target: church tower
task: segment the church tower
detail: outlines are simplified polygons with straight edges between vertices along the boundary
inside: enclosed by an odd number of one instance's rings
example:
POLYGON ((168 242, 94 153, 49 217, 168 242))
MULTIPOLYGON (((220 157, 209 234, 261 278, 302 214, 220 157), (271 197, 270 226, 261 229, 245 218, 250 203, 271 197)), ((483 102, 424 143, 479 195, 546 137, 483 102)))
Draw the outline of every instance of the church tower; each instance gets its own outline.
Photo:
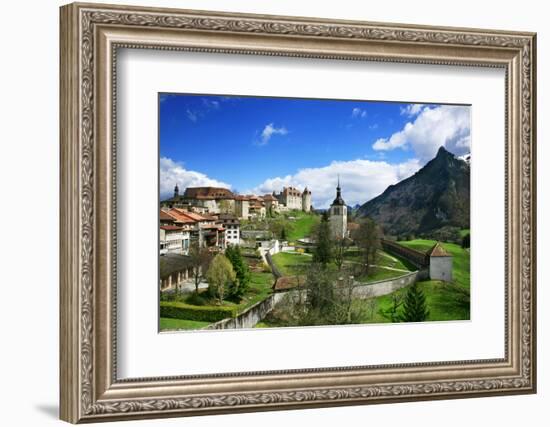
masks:
POLYGON ((311 210, 311 192, 306 186, 302 194, 302 210, 305 212, 310 212, 311 210))
POLYGON ((179 188, 177 184, 176 184, 174 188, 174 198, 177 198, 179 195, 179 188))
POLYGON ((329 218, 331 233, 333 237, 338 238, 342 238, 346 237, 347 233, 347 207, 341 195, 341 190, 340 186, 339 177, 337 187, 336 197, 330 207, 329 212, 329 218))

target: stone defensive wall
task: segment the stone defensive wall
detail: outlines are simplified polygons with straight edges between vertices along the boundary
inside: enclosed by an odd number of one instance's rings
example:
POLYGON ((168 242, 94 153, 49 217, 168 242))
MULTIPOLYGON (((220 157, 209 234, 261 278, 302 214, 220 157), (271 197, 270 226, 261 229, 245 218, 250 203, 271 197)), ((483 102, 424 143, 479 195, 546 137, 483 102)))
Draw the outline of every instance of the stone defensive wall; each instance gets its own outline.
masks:
MULTIPOLYGON (((306 290, 292 289, 273 293, 264 300, 257 303, 238 315, 234 318, 227 318, 202 328, 206 330, 233 329, 253 328, 259 322, 281 302, 290 303, 294 300, 306 298, 306 290)), ((353 286, 352 294, 354 298, 365 299, 385 295, 410 285, 419 280, 424 280, 426 273, 425 269, 420 271, 411 272, 395 278, 382 280, 365 284, 365 283, 356 282, 353 286)))
POLYGON ((396 256, 401 257, 412 263, 414 265, 419 269, 424 269, 428 267, 430 262, 429 257, 426 253, 409 248, 401 245, 394 241, 387 240, 385 239, 381 239, 381 245, 384 251, 396 256))
MULTIPOLYGON (((354 282, 352 294, 355 298, 363 299, 387 295, 397 290, 408 286, 420 280, 428 279, 429 258, 425 253, 408 248, 388 240, 381 240, 382 248, 392 254, 404 258, 416 266, 418 270, 393 278, 368 283, 354 282)), ((255 304, 234 318, 227 318, 202 328, 207 330, 252 328, 259 322, 278 304, 283 301, 290 302, 295 298, 306 298, 305 291, 297 289, 290 289, 275 292, 262 301, 255 304)), ((265 252, 265 259, 272 269, 276 281, 284 278, 273 262, 271 254, 279 252, 273 247, 265 252)))

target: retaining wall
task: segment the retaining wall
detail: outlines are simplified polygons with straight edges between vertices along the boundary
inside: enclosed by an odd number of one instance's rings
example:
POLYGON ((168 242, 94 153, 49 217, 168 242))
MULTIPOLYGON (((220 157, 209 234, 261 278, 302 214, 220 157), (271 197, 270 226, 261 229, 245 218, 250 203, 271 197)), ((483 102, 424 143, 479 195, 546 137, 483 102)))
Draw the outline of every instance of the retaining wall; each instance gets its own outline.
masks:
MULTIPOLYGON (((246 310, 234 318, 230 318, 222 320, 207 326, 203 329, 215 330, 224 329, 235 329, 252 328, 266 316, 279 303, 287 296, 294 298, 306 298, 306 294, 304 290, 292 290, 273 293, 264 300, 257 303, 246 310)), ((428 274, 427 270, 423 269, 418 271, 407 273, 398 277, 365 284, 358 282, 354 283, 353 293, 353 297, 363 299, 385 295, 410 285, 419 280, 424 280, 428 274)), ((267 254, 268 260, 271 254, 267 254)))
POLYGON ((215 330, 220 329, 235 329, 252 328, 271 311, 272 311, 275 305, 283 299, 286 293, 274 293, 264 300, 259 302, 252 306, 236 317, 222 320, 207 326, 203 329, 215 330))
POLYGON ((414 272, 408 273, 398 277, 365 284, 357 282, 353 289, 353 296, 361 299, 380 296, 389 294, 397 290, 410 285, 419 280, 426 273, 423 271, 416 271, 414 272))

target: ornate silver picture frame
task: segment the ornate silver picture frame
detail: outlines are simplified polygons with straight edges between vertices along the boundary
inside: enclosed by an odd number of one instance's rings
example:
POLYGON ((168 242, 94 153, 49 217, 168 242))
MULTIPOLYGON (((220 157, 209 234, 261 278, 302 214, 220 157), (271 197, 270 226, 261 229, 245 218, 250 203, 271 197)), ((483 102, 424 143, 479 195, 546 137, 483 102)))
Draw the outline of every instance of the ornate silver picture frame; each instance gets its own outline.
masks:
POLYGON ((71 423, 303 408, 528 393, 536 392, 536 99, 536 34, 530 33, 329 20, 76 3, 61 7, 60 118, 61 151, 60 260, 60 417, 71 423), (117 373, 117 294, 116 125, 117 50, 123 48, 272 56, 454 66, 495 67, 504 70, 506 78, 501 97, 505 98, 505 193, 505 245, 492 255, 504 257, 504 358, 454 361, 297 369, 146 378, 120 379, 117 373))

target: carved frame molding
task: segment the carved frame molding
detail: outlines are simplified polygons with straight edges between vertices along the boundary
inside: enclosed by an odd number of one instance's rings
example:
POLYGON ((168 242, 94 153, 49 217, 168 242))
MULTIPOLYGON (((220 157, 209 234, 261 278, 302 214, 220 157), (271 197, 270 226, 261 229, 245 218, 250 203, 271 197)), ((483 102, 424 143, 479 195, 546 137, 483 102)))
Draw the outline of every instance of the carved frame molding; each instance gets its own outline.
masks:
POLYGON ((509 393, 534 393, 536 388, 535 291, 536 246, 535 125, 535 34, 525 33, 343 21, 87 4, 73 4, 61 7, 61 130, 61 293, 60 297, 61 313, 61 419, 77 422, 355 404, 465 397, 509 393), (506 334, 505 359, 300 370, 167 378, 147 378, 124 381, 116 379, 116 225, 116 141, 116 50, 122 47, 323 58, 494 67, 504 67, 507 73, 506 164, 506 334))

